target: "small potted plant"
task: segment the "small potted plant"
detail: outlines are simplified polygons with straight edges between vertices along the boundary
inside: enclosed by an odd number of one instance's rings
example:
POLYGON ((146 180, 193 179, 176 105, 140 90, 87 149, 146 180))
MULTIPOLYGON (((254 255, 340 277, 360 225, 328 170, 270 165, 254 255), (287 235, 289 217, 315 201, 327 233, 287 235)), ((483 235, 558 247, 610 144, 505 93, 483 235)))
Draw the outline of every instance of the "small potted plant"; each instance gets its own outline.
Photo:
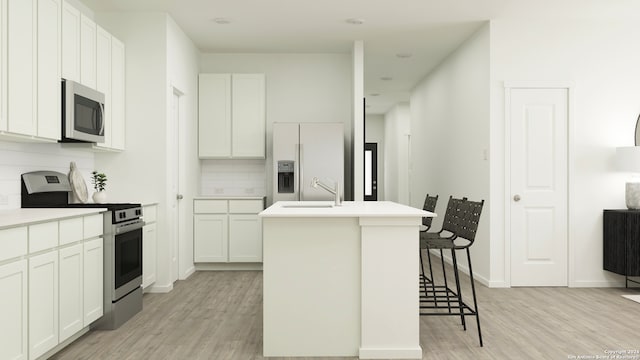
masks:
POLYGON ((91 181, 94 187, 95 191, 92 197, 95 203, 104 203, 106 200, 106 193, 105 189, 107 181, 107 176, 103 173, 99 173, 94 170, 91 176, 91 181))

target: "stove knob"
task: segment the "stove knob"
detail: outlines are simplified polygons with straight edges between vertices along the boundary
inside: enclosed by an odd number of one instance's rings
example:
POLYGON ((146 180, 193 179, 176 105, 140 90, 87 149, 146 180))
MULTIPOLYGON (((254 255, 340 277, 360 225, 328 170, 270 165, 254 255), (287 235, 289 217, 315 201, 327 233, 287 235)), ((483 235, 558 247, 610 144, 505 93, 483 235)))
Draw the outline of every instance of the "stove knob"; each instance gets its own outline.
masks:
POLYGON ((135 212, 136 215, 140 216, 142 213, 141 209, 136 209, 135 212))
POLYGON ((119 218, 121 218, 121 219, 125 217, 125 214, 122 212, 119 213, 119 218))

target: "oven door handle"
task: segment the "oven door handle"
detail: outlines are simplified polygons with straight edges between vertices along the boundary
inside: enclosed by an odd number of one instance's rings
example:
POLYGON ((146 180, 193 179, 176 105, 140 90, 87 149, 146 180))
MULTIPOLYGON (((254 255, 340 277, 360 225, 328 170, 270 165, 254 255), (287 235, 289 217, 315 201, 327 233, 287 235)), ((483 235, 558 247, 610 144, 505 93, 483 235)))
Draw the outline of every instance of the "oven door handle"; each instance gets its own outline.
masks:
POLYGON ((145 222, 141 220, 134 223, 128 224, 127 225, 115 226, 114 232, 116 235, 121 234, 140 229, 145 225, 145 222))

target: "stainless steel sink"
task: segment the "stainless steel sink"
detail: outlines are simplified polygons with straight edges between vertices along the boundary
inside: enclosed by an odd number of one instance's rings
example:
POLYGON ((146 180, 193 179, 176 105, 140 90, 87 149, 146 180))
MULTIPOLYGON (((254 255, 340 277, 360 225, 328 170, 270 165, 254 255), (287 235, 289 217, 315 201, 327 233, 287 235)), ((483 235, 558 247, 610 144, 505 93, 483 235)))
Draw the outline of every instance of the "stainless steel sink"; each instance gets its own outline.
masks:
POLYGON ((307 203, 301 203, 299 204, 290 204, 282 205, 282 208, 332 208, 334 204, 319 203, 321 204, 307 203))

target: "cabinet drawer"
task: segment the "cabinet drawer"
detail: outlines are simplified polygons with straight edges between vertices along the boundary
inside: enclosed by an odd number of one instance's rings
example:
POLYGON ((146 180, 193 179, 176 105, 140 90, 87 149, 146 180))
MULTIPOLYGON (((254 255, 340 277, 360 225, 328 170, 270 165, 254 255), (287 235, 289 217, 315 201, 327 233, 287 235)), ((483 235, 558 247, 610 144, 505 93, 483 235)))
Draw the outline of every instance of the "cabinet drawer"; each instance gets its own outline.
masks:
POLYGON ((194 200, 194 213, 227 213, 228 209, 228 200, 194 200))
POLYGON ((64 245, 78 241, 84 239, 83 234, 83 220, 82 216, 77 218, 67 219, 59 221, 59 232, 60 240, 59 238, 60 245, 64 245))
POLYGON ((27 254, 28 241, 27 238, 27 227, 19 227, 2 230, 0 230, 0 261, 2 261, 27 254))
POLYGON ((242 214, 257 214, 263 210, 263 200, 229 200, 229 213, 242 214))
POLYGON ((157 214, 157 208, 154 204, 153 206, 145 206, 143 209, 143 216, 145 223, 152 223, 156 222, 157 214))
POLYGON ((95 214, 97 215, 84 216, 84 239, 88 239, 98 237, 103 234, 103 221, 104 217, 103 214, 95 214))
POLYGON ((29 226, 29 252, 31 253, 52 248, 58 246, 58 222, 56 221, 54 222, 50 222, 39 224, 29 226))

